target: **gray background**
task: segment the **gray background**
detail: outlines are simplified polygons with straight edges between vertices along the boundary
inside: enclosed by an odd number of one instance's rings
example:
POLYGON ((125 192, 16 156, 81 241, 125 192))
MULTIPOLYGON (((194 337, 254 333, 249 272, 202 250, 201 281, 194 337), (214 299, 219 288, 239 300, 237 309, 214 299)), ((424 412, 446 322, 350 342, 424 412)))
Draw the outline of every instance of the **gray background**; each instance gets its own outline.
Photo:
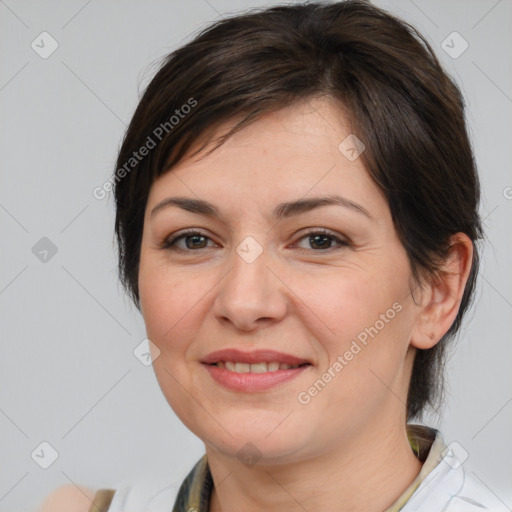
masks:
MULTIPOLYGON (((0 0, 0 70, 1 162, 0 215, 2 239, 0 272, 1 355, 0 364, 0 510, 16 512, 33 510, 46 494, 59 485, 77 483, 94 487, 118 487, 137 480, 179 484, 203 452, 203 445, 179 422, 163 397, 150 366, 144 366, 132 352, 146 336, 141 317, 124 296, 117 281, 113 233, 113 200, 95 200, 91 191, 109 178, 123 133, 137 102, 139 92, 152 76, 157 59, 190 39, 193 33, 219 17, 239 10, 275 3, 252 0, 124 1, 24 1, 0 0), (30 456, 43 440, 51 444, 60 455, 48 469, 42 469, 30 456), (43 30, 49 32, 60 46, 45 60, 30 46, 43 30), (56 254, 39 252, 46 236, 57 248, 56 254)), ((512 176, 509 163, 512 137, 512 71, 510 23, 512 8, 511 0, 435 1, 388 0, 375 2, 410 21, 425 34, 465 94, 472 137, 483 186, 482 214, 488 236, 477 293, 477 306, 468 317, 448 368, 449 391, 443 418, 427 417, 425 423, 440 428, 447 443, 457 442, 469 455, 465 465, 508 506, 512 508, 512 406, 511 337, 512 319, 512 248, 509 222, 512 217, 512 176), (467 50, 455 60, 444 51, 440 43, 455 30, 470 44, 467 50)), ((39 463, 48 462, 49 451, 39 451, 39 463)))

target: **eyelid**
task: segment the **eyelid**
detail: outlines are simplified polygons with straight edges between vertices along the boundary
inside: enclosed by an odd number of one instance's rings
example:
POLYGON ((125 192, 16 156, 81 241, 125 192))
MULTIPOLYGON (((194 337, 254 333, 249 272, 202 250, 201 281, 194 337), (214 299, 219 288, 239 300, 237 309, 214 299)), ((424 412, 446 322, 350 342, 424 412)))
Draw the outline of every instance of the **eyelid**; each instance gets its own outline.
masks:
POLYGON ((349 241, 348 237, 340 233, 334 231, 327 228, 317 227, 312 227, 310 228, 305 228, 304 227, 305 231, 300 230, 302 234, 298 237, 300 238, 312 234, 323 234, 331 236, 337 238, 341 241, 349 241), (344 240, 340 239, 343 238, 344 240))

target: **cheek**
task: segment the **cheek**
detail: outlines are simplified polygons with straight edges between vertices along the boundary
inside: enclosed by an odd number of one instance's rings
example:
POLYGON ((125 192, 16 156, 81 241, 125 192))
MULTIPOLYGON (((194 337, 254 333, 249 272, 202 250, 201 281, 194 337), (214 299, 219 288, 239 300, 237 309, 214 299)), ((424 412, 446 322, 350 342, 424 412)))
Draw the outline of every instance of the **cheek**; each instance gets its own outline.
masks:
POLYGON ((139 277, 139 291, 147 337, 158 347, 159 353, 153 363, 153 368, 163 394, 171 407, 181 420, 192 432, 196 432, 197 424, 202 422, 196 420, 189 393, 183 390, 194 389, 193 377, 194 373, 187 361, 187 353, 201 324, 200 317, 206 294, 211 285, 207 287, 203 279, 187 278, 158 264, 150 264, 149 259, 145 260, 141 257, 139 277))
POLYGON ((316 324, 324 329, 341 349, 346 342, 355 338, 377 322, 377 328, 381 327, 380 315, 385 315, 385 320, 393 320, 396 315, 396 308, 392 309, 394 303, 399 302, 401 291, 390 283, 377 280, 374 275, 348 272, 337 276, 333 275, 320 281, 310 278, 306 280, 302 289, 303 291, 304 302, 317 316, 316 324))
MULTIPOLYGON (((407 276, 396 275, 394 280, 383 278, 379 279, 377 275, 348 274, 322 283, 323 286, 313 286, 313 279, 306 282, 303 290, 307 295, 308 306, 321 320, 310 313, 311 324, 314 328, 313 335, 319 344, 319 351, 325 353, 320 362, 320 371, 335 375, 327 391, 319 403, 332 401, 338 403, 344 410, 349 410, 362 400, 367 402, 368 407, 388 392, 385 383, 391 383, 402 369, 409 341, 411 319, 414 313, 408 305, 408 285, 407 276)), ((326 379, 332 380, 326 375, 326 379)))
POLYGON ((184 318, 187 312, 191 309, 189 305, 190 291, 182 294, 178 292, 184 289, 161 279, 145 279, 144 286, 140 288, 140 294, 144 320, 148 336, 162 351, 168 349, 168 345, 167 341, 174 339, 177 343, 180 339, 176 337, 176 331, 179 331, 181 325, 180 318, 184 318))
POLYGON ((176 360, 176 354, 184 354, 200 323, 199 317, 208 298, 208 291, 214 286, 214 280, 210 281, 206 275, 187 275, 186 271, 174 269, 142 257, 139 275, 139 290, 143 316, 148 337, 151 341, 157 345, 163 355, 174 355, 170 360, 176 360))

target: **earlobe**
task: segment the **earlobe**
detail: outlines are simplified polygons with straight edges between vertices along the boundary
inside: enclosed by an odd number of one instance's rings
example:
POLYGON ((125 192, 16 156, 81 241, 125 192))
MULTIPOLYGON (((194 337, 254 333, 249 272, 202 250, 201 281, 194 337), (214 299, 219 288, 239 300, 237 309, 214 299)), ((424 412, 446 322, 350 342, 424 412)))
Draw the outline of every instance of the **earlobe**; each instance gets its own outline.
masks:
POLYGON ((451 237, 449 253, 436 275, 422 286, 422 296, 421 309, 414 327, 410 344, 419 349, 428 349, 433 347, 444 335, 449 329, 455 320, 459 309, 470 272, 473 258, 473 245, 470 238, 465 233, 457 233, 451 237))

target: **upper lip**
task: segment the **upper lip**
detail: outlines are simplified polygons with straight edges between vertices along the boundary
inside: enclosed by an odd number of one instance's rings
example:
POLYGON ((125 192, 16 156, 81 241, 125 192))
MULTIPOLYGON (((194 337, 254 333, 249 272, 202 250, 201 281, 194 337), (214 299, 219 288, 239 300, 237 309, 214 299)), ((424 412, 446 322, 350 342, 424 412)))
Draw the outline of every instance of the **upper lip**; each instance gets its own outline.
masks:
POLYGON ((310 362, 308 360, 284 353, 271 350, 262 349, 251 351, 243 351, 233 348, 229 348, 212 352, 202 359, 201 363, 214 364, 220 361, 238 362, 247 363, 276 362, 294 365, 299 365, 310 362))

